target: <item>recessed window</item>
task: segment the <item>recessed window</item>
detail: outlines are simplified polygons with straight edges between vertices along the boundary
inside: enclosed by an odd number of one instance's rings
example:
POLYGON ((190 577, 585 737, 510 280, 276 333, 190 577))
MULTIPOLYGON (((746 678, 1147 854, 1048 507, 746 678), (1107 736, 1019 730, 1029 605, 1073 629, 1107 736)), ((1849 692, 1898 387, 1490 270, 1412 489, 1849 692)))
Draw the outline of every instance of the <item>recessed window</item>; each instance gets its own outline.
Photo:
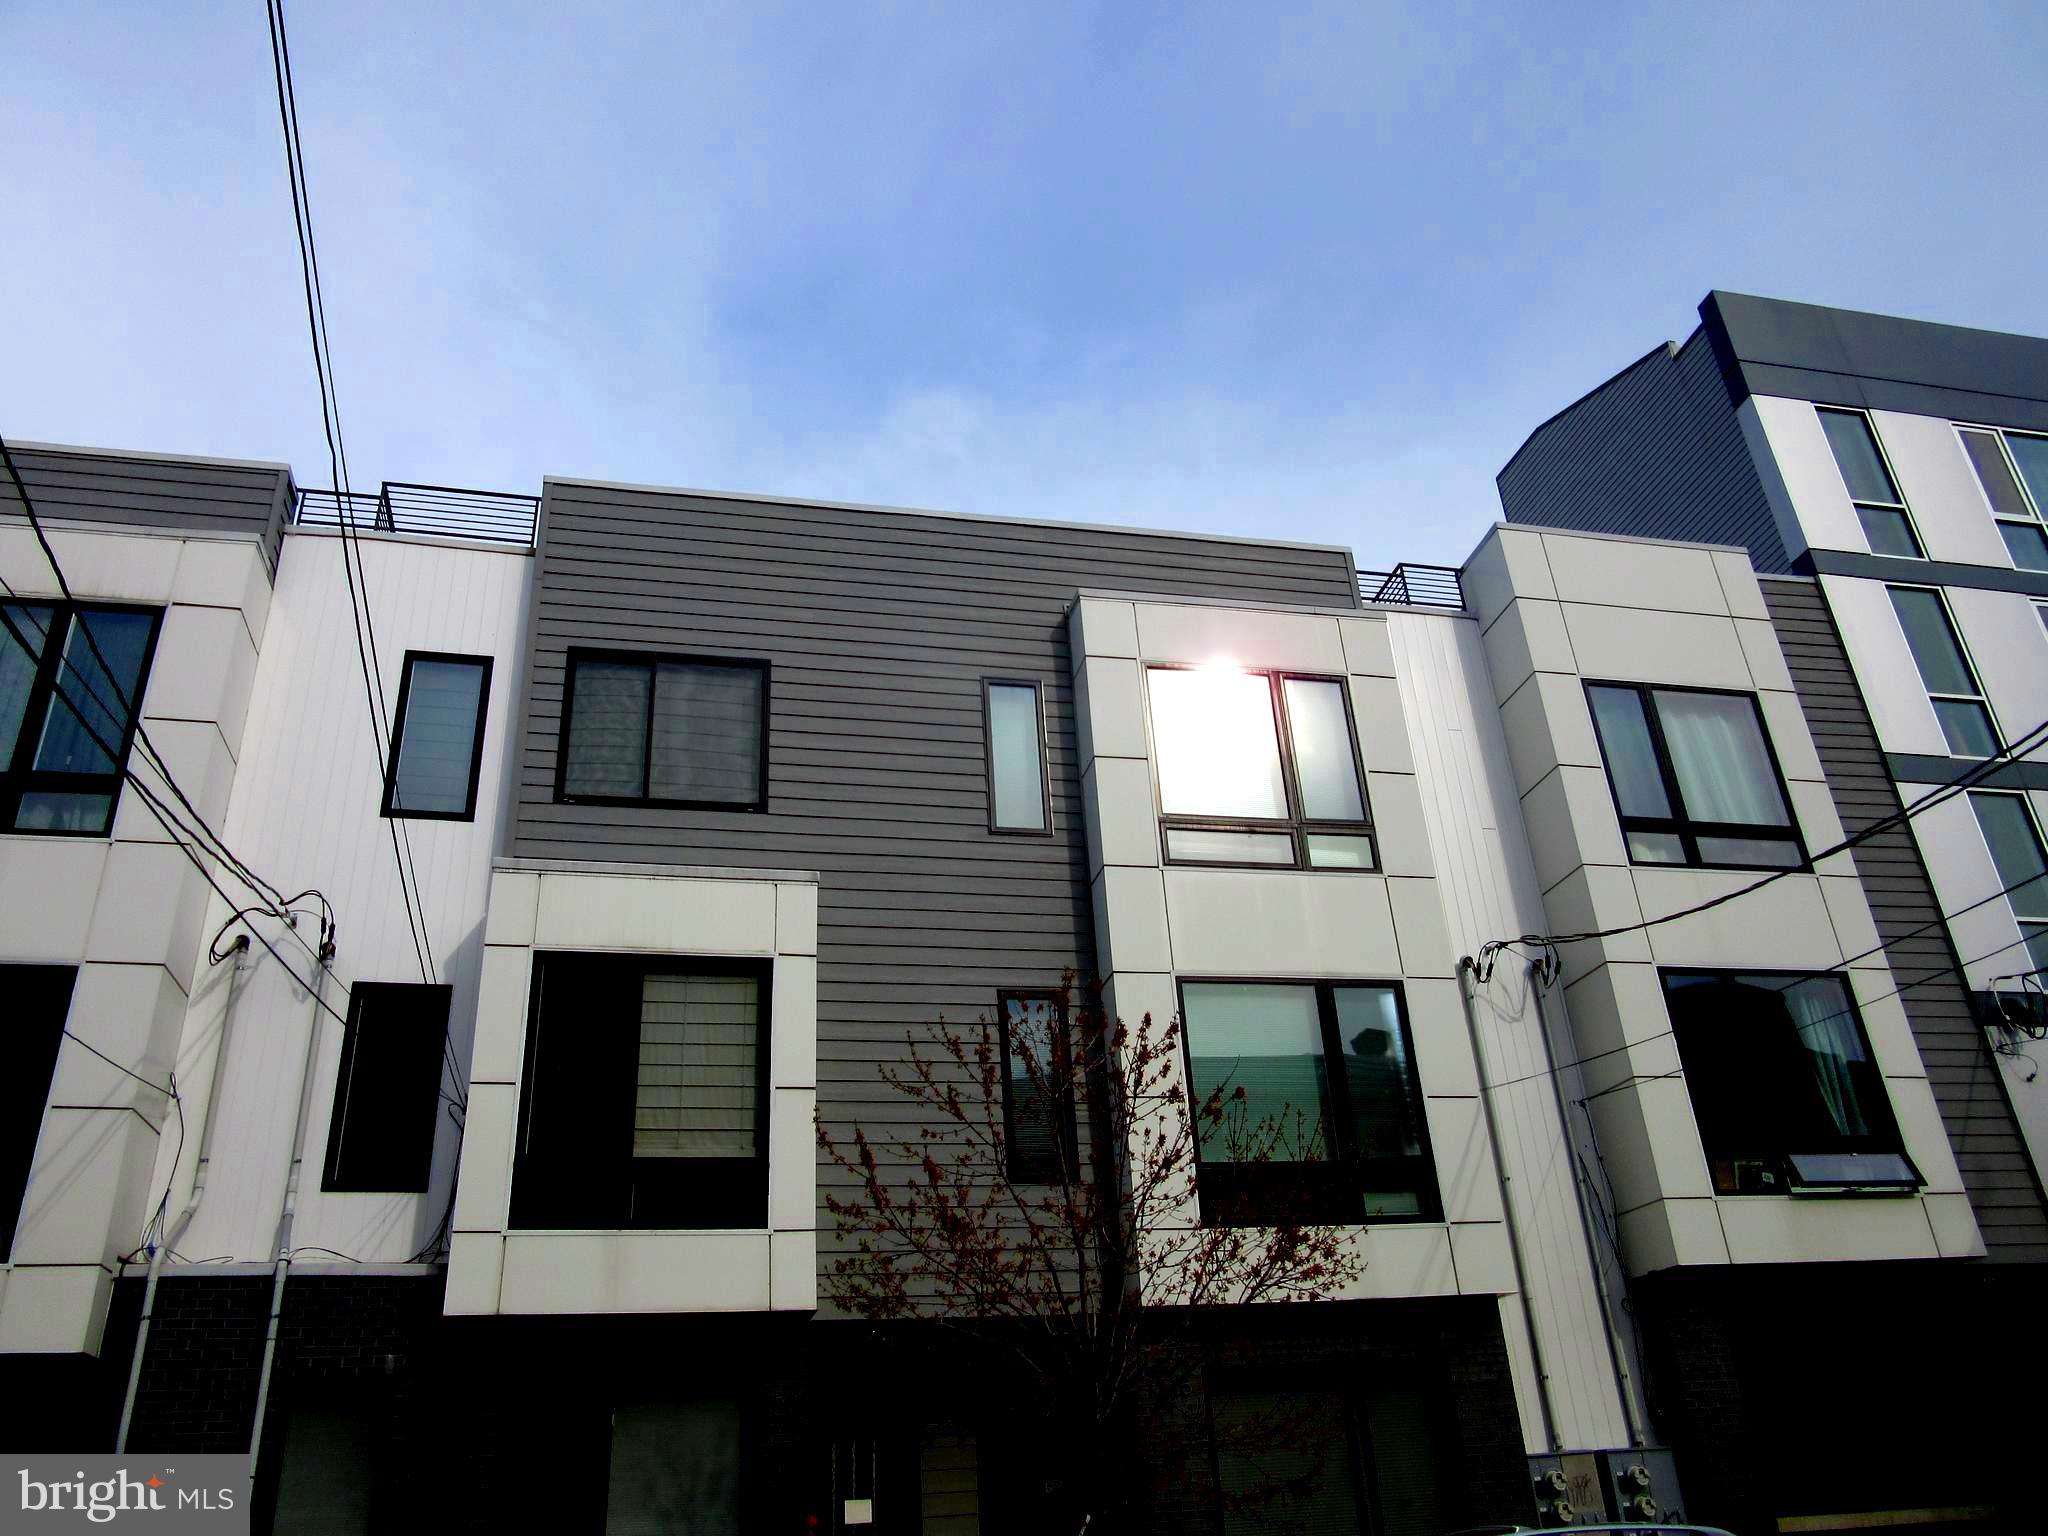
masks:
POLYGON ((1928 588, 1890 587, 1888 591, 1949 749, 1954 756, 1983 758, 1995 755, 2000 749, 1999 732, 1940 592, 1928 588))
POLYGON ((1793 868, 1805 863, 1805 852, 1792 819, 1776 761, 1769 748, 1759 707, 1754 695, 1624 684, 1588 683, 1587 692, 1631 862, 1739 868, 1793 868))
POLYGON ((1049 788, 1046 770, 1044 725, 1039 687, 1034 681, 985 680, 984 686, 985 745, 989 792, 990 830, 1013 833, 1049 833, 1051 829, 1049 788))
MULTIPOLYGON (((619 1403, 612 1410, 605 1530, 609 1532, 683 1531, 690 1536, 735 1536, 742 1531, 742 1491, 745 1445, 741 1407, 733 1400, 688 1399, 619 1403)), ((688 1371, 678 1377, 684 1391, 690 1386, 688 1371)))
POLYGON ((385 816, 412 819, 472 820, 475 814, 492 658, 408 651, 401 682, 382 809, 385 816))
POLYGON ((1998 969, 2048 971, 2048 859, 2038 827, 2024 795, 1974 790, 1968 796, 1993 860, 2007 902, 2024 940, 2027 959, 1998 969))
POLYGON ((0 1072, 0 1262, 9 1258, 49 1096, 76 973, 70 966, 0 965, 0 996, 6 997, 7 1027, 0 1035, 4 1072, 0 1072))
POLYGON ((1967 427, 1957 429, 2016 568, 2048 572, 2048 530, 2042 520, 2048 512, 2048 437, 1986 428, 1967 427))
POLYGON ((111 827, 160 620, 159 610, 61 603, 27 602, 0 605, 0 776, 0 828, 20 832, 104 836, 111 827))
POLYGON ((1012 1182, 1054 1184, 1077 1177, 1075 1107, 1072 1096, 1064 1004, 1058 993, 1047 991, 1006 991, 999 995, 1007 1170, 1012 1182))
POLYGON ((1820 408, 1819 417, 1873 554, 1919 559, 1925 556, 1869 418, 1861 411, 1820 408))
POLYGON ((764 1227, 766 1219, 769 968, 759 963, 615 955, 537 954, 512 1196, 512 1225, 525 1228, 764 1227))
POLYGON ((1418 1077, 1400 988, 1387 984, 1186 981, 1181 988, 1191 1101, 1198 1116, 1198 1184, 1203 1220, 1216 1225, 1256 1225, 1284 1221, 1350 1224, 1435 1218, 1438 1204, 1418 1077), (1225 1113, 1217 1122, 1198 1113, 1213 1094, 1221 1094, 1225 1113))
POLYGON ((334 1192, 422 1192, 427 1190, 439 1110, 452 989, 445 985, 358 982, 350 990, 322 1188, 334 1192))
POLYGON ((571 802, 639 804, 756 811, 765 807, 767 668, 763 663, 572 650, 568 653, 564 735, 559 768, 558 799, 571 802))
POLYGON ((1722 1195, 1775 1194, 1860 1188, 1908 1191, 1919 1186, 1918 1174, 1905 1156, 1883 1079, 1842 976, 1698 971, 1665 971, 1660 974, 1686 1083, 1715 1190, 1722 1195))
POLYGON ((1371 870, 1379 865, 1345 684, 1342 679, 1239 671, 1234 668, 1148 668, 1152 728, 1165 852, 1168 862, 1371 870))

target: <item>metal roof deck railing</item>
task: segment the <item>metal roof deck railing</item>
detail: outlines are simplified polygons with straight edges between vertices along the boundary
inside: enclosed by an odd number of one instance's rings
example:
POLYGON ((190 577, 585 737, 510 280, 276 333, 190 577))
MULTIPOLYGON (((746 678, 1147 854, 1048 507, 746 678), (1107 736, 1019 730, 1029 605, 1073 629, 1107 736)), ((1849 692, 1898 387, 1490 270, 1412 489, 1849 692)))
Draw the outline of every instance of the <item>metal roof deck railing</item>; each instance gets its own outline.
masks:
POLYGON ((1359 571, 1358 576, 1361 602, 1464 610, 1465 605, 1459 569, 1451 567, 1403 562, 1388 571, 1359 571))
POLYGON ((362 530, 462 539, 529 547, 534 543, 539 497, 414 483, 384 482, 377 493, 343 493, 332 489, 299 488, 291 522, 304 526, 339 526, 345 523, 362 530))

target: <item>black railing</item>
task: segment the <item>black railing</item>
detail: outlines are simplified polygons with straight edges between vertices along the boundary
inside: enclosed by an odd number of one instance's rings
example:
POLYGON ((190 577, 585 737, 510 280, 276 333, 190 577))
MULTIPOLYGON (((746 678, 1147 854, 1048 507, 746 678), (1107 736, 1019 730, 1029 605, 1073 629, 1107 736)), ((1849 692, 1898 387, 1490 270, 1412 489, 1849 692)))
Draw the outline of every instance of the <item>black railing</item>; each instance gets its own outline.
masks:
POLYGON ((539 497, 408 483, 384 482, 377 493, 346 494, 330 489, 300 488, 292 521, 306 526, 338 526, 345 523, 362 530, 485 541, 531 547, 534 540, 539 497))
POLYGON ((1385 572, 1359 571, 1359 591, 1362 602, 1459 609, 1465 608, 1458 568, 1404 562, 1385 572))

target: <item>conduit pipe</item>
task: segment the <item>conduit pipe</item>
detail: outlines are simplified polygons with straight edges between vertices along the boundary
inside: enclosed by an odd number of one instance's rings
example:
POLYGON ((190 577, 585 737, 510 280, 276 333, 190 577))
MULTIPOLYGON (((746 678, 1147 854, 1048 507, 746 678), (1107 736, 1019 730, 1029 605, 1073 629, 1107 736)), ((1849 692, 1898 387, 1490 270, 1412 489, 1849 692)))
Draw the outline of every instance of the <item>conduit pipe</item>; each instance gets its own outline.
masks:
MULTIPOLYGON (((138 1330, 117 1433, 116 1454, 125 1453, 137 1400, 161 1272, 167 1255, 188 1229, 203 1201, 209 1171, 214 1130, 217 1122, 213 1112, 221 1092, 228 1056, 234 1010, 238 994, 237 979, 244 968, 242 958, 251 945, 245 932, 230 947, 231 965, 220 1033, 208 1093, 200 1112, 201 1124, 193 1186, 186 1204, 151 1252, 138 1330)), ((169 1176, 175 1181, 177 1171, 174 1165, 169 1176)))

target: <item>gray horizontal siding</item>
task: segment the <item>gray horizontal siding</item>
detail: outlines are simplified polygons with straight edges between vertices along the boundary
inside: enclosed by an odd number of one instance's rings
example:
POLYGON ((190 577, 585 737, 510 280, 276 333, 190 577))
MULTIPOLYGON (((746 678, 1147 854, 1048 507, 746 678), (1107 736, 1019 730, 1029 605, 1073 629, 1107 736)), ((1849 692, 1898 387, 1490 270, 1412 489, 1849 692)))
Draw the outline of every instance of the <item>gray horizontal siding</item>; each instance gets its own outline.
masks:
MULTIPOLYGON (((267 564, 274 570, 291 488, 290 472, 284 467, 105 453, 92 450, 9 445, 38 517, 119 524, 172 531, 211 530, 255 535, 262 540, 267 564)), ((21 513, 21 505, 11 478, 0 474, 0 516, 21 513)))
MULTIPOLYGON (((1974 1014, 1937 901, 1909 828, 1901 824, 1876 835, 1853 852, 1876 922, 1902 1001, 1991 1258, 2048 1261, 2048 1214, 1995 1060, 1974 1014)), ((1901 804, 1820 587, 1807 581, 1768 578, 1760 584, 1845 830, 1851 836, 1900 810, 1901 804)))
POLYGON ((1758 570, 1785 571, 1791 569, 1777 525, 1706 339, 1698 332, 1680 349, 1660 347, 1537 429, 1496 478, 1508 522, 1579 530, 1747 547, 1758 570))
MULTIPOLYGON (((1356 607, 1350 564, 1341 552, 1166 535, 788 505, 551 482, 544 496, 511 853, 523 857, 819 870, 819 1106, 828 1127, 914 1132, 907 1104, 879 1081, 878 1066, 904 1058, 906 1030, 943 1018, 964 1024, 992 1014, 998 988, 1054 985, 1066 967, 1088 976, 1095 966, 1066 613, 1082 587, 1242 601, 1356 607), (566 653, 571 646, 738 656, 770 663, 768 809, 763 813, 561 805, 553 801, 566 653), (1055 830, 1051 838, 997 837, 987 830, 981 678, 1037 678, 1044 699, 1055 830)), ((843 1188, 843 1175, 822 1168, 823 1188, 843 1188)))

